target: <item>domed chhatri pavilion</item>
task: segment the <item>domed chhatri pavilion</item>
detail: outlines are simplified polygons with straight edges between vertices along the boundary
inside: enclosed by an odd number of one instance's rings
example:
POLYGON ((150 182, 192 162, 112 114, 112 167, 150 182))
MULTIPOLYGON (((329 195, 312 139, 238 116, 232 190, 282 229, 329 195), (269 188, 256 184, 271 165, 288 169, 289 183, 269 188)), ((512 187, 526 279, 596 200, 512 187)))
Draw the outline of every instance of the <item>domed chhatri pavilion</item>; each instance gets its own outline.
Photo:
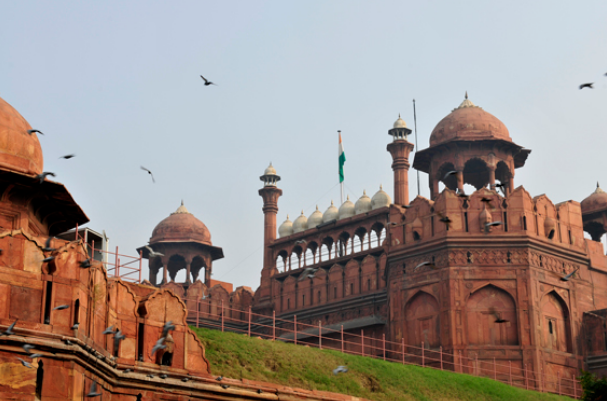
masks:
MULTIPOLYGON (((467 94, 462 103, 436 125, 431 134, 429 147, 416 152, 413 167, 429 175, 430 199, 419 196, 409 203, 408 173, 413 145, 407 140, 411 131, 400 117, 388 132, 393 138, 386 148, 393 158, 394 199, 381 188, 370 199, 363 190, 360 199, 330 205, 323 214, 318 207, 308 218, 303 213, 293 221, 288 218, 277 228, 278 199, 282 194, 274 167, 267 169, 261 178, 265 185, 259 192, 263 199, 265 252, 260 285, 253 299, 253 310, 286 320, 297 314, 297 322, 341 330, 360 335, 362 329, 368 345, 380 348, 383 336, 392 342, 409 344, 471 358, 476 364, 465 368, 476 375, 496 359, 498 364, 512 364, 513 373, 522 377, 522 369, 570 379, 583 367, 607 375, 607 334, 604 327, 607 309, 607 258, 600 240, 607 231, 607 194, 599 188, 581 203, 572 200, 555 204, 545 195, 533 197, 522 186, 514 187, 515 169, 523 167, 530 151, 514 143, 504 123, 469 100, 467 94), (475 187, 474 193, 464 193, 465 183, 475 187), (507 323, 496 323, 495 314, 507 323), (584 229, 592 238, 584 239, 584 229)), ((317 342, 314 333, 298 332, 298 341, 317 342)), ((360 345, 349 344, 352 351, 362 352, 360 345)))

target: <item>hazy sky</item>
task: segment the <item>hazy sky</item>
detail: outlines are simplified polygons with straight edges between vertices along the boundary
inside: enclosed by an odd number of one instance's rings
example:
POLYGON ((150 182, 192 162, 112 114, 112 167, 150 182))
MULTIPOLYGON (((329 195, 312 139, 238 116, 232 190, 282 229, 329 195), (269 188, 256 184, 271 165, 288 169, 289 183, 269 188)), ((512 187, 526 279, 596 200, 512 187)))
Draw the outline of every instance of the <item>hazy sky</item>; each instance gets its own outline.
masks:
MULTIPOLYGON (((146 244, 155 225, 177 209, 181 202, 210 229, 214 245, 223 247, 225 258, 214 263, 214 278, 257 288, 262 265, 263 219, 259 177, 271 160, 281 177, 278 224, 290 213, 292 221, 303 210, 308 217, 317 204, 323 212, 339 195, 337 167, 337 130, 341 129, 346 153, 345 188, 355 202, 365 188, 371 197, 381 184, 392 195, 391 159, 385 147, 390 140, 387 131, 399 114, 413 127, 412 99, 416 98, 419 147, 426 148, 432 128, 462 101, 466 89, 472 101, 505 122, 515 143, 533 150, 524 168, 516 171, 515 186, 523 185, 533 196, 546 193, 555 203, 571 199, 580 201, 594 190, 597 180, 606 183, 607 104, 607 2, 367 1, 105 1, 3 1, 0 16, 0 96, 16 108, 33 127, 46 133, 40 138, 45 158, 44 170, 55 172, 90 218, 89 228, 108 233, 112 246, 119 245, 122 252, 134 255, 136 247, 146 244), (595 90, 577 90, 582 82, 595 82, 595 90), (157 180, 155 185, 139 165, 152 169, 157 180), (204 87, 200 74, 219 85, 204 87), (65 161, 58 157, 73 152, 78 157, 65 161)), ((422 196, 429 196, 427 175, 421 174, 422 196)), ((415 171, 410 172, 410 198, 416 195, 415 171)))

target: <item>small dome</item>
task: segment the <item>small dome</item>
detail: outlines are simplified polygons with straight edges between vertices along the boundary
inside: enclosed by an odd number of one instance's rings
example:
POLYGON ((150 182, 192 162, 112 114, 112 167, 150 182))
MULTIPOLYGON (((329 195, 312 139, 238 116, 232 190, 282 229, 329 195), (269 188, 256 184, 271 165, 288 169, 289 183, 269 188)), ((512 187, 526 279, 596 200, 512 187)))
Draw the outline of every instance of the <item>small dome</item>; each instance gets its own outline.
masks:
POLYGON ((511 142, 508 129, 499 119, 475 105, 469 100, 466 92, 465 100, 448 115, 439 122, 433 130, 430 137, 430 147, 453 140, 503 140, 511 142))
POLYGON ((383 190, 382 186, 380 184, 380 190, 372 197, 371 202, 372 210, 375 210, 384 207, 389 206, 392 202, 391 197, 384 191, 383 190))
POLYGON ((275 169, 272 165, 272 163, 270 163, 270 165, 265 169, 264 174, 265 175, 276 175, 277 173, 275 169))
POLYGON ((317 225, 322 224, 323 220, 323 213, 319 211, 318 206, 316 206, 316 210, 312 213, 308 219, 308 228, 315 228, 317 225))
POLYGON ((28 134, 28 130, 32 129, 28 122, 9 104, 0 97, 0 167, 6 169, 27 174, 40 174, 43 170, 43 156, 41 147, 36 133, 28 134))
POLYGON ((371 198, 370 198, 366 195, 366 191, 363 191, 363 195, 358 199, 355 205, 355 214, 367 213, 368 212, 372 210, 372 205, 371 198))
POLYGON ((354 203, 349 200, 349 196, 348 196, 346 201, 340 206, 339 211, 339 219, 349 218, 350 217, 354 216, 355 212, 355 207, 354 203))
POLYGON ((595 191, 581 202, 581 208, 582 214, 587 214, 595 212, 603 211, 607 211, 607 194, 601 189, 597 182, 597 187, 595 191))
POLYGON ((400 116, 400 113, 398 118, 393 125, 393 128, 407 128, 407 126, 405 122, 400 116))
POLYGON ((308 220, 306 216, 304 214, 302 209, 301 215, 293 222, 293 233, 296 233, 304 231, 308 228, 308 220))
POLYGON ((331 201, 331 206, 324 212, 323 217, 323 223, 325 223, 329 221, 338 219, 339 214, 339 210, 334 205, 333 201, 331 201))
POLYGON ((173 242, 190 241, 202 243, 208 245, 212 245, 210 232, 203 222, 198 219, 187 210, 182 201, 180 207, 173 213, 159 223, 154 229, 150 240, 150 244, 161 242, 173 242))
POLYGON ((284 237, 289 236, 293 234, 293 224, 294 223, 289 220, 289 216, 287 214, 287 219, 279 226, 278 231, 279 237, 284 237))

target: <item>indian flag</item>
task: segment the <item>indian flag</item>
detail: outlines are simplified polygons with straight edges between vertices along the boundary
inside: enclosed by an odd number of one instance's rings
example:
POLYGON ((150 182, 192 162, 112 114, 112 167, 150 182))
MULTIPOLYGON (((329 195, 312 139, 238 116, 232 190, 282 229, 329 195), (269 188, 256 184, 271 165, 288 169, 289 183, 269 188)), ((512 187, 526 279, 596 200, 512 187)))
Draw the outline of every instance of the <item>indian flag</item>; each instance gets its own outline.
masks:
POLYGON ((344 180, 344 170, 343 170, 346 159, 341 136, 341 131, 338 131, 339 135, 338 159, 339 165, 339 175, 340 182, 341 184, 344 180))

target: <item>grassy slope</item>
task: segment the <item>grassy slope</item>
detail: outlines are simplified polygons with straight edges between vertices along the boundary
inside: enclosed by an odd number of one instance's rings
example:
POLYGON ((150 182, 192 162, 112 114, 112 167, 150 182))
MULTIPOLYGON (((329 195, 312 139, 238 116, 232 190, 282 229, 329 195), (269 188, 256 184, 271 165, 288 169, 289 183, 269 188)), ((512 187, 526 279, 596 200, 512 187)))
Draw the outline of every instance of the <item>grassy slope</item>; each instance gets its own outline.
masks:
POLYGON ((514 400, 518 401, 535 400, 571 400, 568 398, 522 390, 488 379, 425 368, 381 361, 375 359, 344 354, 336 351, 318 349, 246 337, 242 335, 211 330, 193 328, 204 343, 213 374, 239 379, 243 378, 280 384, 304 389, 330 391, 362 397, 372 400, 514 400), (339 365, 346 365, 351 369, 348 373, 334 376, 331 371, 339 365))

